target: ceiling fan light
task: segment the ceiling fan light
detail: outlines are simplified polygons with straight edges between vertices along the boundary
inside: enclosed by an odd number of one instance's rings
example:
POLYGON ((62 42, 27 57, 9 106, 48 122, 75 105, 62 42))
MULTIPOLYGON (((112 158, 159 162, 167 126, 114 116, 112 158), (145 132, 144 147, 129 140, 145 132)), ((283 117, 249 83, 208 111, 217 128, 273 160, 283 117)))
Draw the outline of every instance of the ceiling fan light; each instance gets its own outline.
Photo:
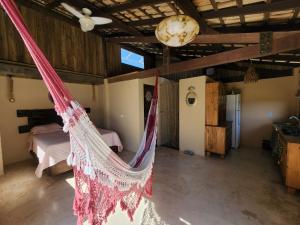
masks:
POLYGON ((174 16, 171 16, 161 21, 156 28, 155 33, 156 36, 159 41, 168 46, 173 47, 178 47, 183 46, 189 43, 195 39, 198 34, 200 29, 198 24, 196 20, 195 20, 189 16, 185 15, 178 15, 174 16))
POLYGON ((84 18, 80 18, 79 23, 80 21, 81 28, 83 32, 87 32, 93 30, 95 25, 94 21, 91 18, 87 17, 82 17, 84 18))

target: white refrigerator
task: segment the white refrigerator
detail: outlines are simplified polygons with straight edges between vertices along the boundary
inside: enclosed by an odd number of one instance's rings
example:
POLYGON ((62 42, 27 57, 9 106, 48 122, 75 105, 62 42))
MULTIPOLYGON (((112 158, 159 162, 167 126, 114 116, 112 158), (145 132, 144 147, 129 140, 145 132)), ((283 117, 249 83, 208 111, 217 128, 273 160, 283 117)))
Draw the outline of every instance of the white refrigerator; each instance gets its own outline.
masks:
POLYGON ((232 144, 231 144, 233 149, 238 149, 240 144, 240 125, 241 105, 241 98, 240 94, 231 94, 226 96, 226 120, 228 121, 232 121, 232 144))

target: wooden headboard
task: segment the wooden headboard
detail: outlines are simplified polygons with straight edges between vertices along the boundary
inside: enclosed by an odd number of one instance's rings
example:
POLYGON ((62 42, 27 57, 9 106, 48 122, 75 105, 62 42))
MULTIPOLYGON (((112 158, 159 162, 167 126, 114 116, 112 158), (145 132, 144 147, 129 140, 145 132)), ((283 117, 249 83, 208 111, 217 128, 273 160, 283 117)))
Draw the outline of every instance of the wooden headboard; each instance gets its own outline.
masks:
MULTIPOLYGON (((17 110, 17 117, 27 117, 28 121, 28 125, 23 125, 18 127, 18 130, 20 134, 30 132, 31 128, 38 125, 43 125, 52 123, 56 123, 60 125, 64 125, 63 124, 61 117, 57 115, 56 111, 53 109, 32 109, 30 110, 17 110)), ((89 113, 91 112, 91 108, 85 108, 86 112, 89 113)))

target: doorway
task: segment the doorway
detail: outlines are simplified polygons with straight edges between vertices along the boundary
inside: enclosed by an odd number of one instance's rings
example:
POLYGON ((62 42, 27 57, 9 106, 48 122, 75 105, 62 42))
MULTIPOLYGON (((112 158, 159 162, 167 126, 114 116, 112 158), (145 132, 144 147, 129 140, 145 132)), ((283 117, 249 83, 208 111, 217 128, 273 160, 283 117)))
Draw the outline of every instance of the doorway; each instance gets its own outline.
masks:
POLYGON ((158 138, 158 145, 176 149, 179 149, 179 86, 178 82, 173 81, 165 79, 160 83, 159 100, 159 115, 158 138))
POLYGON ((144 128, 145 128, 147 121, 148 114, 151 106, 151 102, 154 91, 154 87, 155 86, 151 85, 144 84, 144 128))

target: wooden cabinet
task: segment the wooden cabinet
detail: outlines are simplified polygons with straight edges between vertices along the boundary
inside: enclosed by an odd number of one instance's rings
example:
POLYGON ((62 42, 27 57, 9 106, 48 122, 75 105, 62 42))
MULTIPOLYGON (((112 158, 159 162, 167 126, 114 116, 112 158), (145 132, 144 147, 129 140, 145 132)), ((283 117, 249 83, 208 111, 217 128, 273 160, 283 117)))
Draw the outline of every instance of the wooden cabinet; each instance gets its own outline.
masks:
POLYGON ((210 126, 206 125, 205 140, 205 148, 206 152, 210 153, 216 153, 222 156, 223 157, 230 148, 231 146, 231 123, 228 122, 222 126, 210 126))
POLYGON ((207 83, 206 86, 206 97, 205 101, 206 107, 206 112, 205 121, 206 125, 210 125, 217 126, 222 122, 226 121, 226 96, 225 89, 222 83, 218 82, 214 82, 212 83, 207 83))
POLYGON ((281 172, 285 180, 286 175, 287 159, 287 144, 286 140, 282 137, 284 136, 278 135, 278 149, 280 156, 279 163, 281 170, 281 172))
POLYGON ((1 138, 1 132, 0 134, 0 176, 4 174, 4 169, 3 160, 2 153, 1 138))
POLYGON ((300 144, 298 143, 288 143, 288 145, 286 157, 286 171, 285 182, 287 186, 287 187, 291 189, 291 191, 295 191, 292 189, 300 189, 300 144))
POLYGON ((282 135, 280 131, 278 137, 278 150, 280 154, 279 163, 284 182, 287 187, 289 192, 294 193, 296 189, 300 189, 300 143, 299 139, 298 141, 292 140, 295 138, 289 138, 288 136, 282 135))
POLYGON ((231 147, 231 129, 232 125, 231 122, 226 122, 226 96, 225 89, 222 83, 218 82, 206 83, 205 112, 205 121, 206 125, 205 136, 205 149, 207 153, 218 153, 222 158, 231 147))

